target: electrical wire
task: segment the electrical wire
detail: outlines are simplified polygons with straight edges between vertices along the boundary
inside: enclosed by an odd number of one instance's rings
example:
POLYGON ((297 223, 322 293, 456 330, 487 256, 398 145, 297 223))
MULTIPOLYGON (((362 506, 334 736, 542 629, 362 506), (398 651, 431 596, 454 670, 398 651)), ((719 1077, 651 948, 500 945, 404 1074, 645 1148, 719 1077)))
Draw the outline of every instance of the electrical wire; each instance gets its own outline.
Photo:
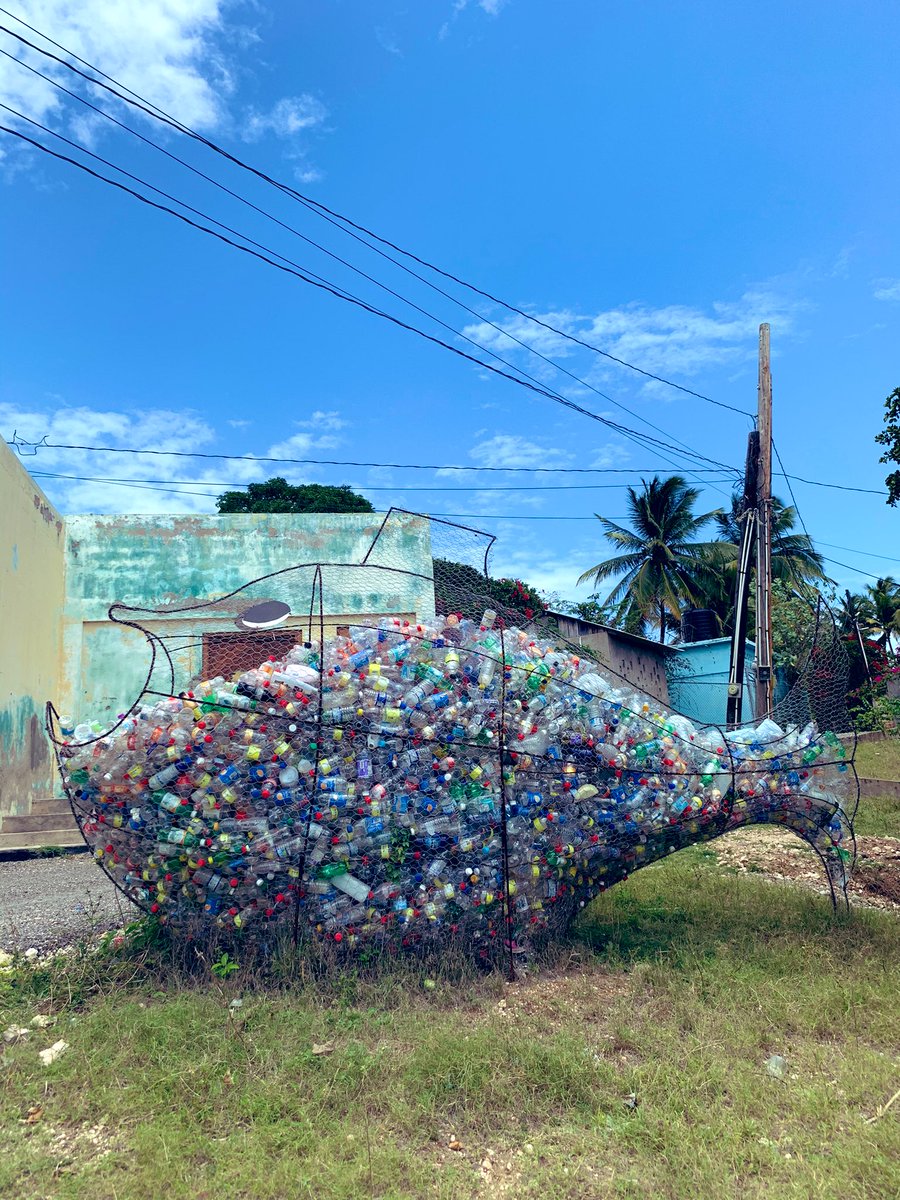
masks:
POLYGON ((884 496, 888 494, 884 489, 874 489, 828 482, 792 475, 788 476, 782 471, 781 473, 775 472, 776 477, 783 477, 812 486, 822 487, 850 492, 884 496))
MULTIPOLYGON (((20 451, 26 447, 35 453, 38 448, 197 458, 232 461, 303 465, 340 466, 366 468, 381 467, 400 470, 420 470, 497 473, 609 474, 651 474, 667 469, 666 465, 637 468, 538 466, 500 466, 457 464, 388 463, 352 460, 331 460, 270 456, 221 454, 193 451, 178 451, 55 443, 46 442, 43 438, 37 441, 14 437, 5 443, 20 451)), ((845 490, 844 486, 822 481, 807 481, 798 476, 775 472, 776 477, 803 482, 814 482, 821 487, 845 490)), ((722 467, 697 468, 690 470, 693 475, 718 473, 722 467)), ((863 492, 868 489, 852 489, 863 492)))
MULTIPOLYGON (((564 396, 502 370, 388 313, 302 269, 288 264, 289 260, 281 262, 262 253, 188 217, 183 213, 157 202, 117 181, 95 171, 87 165, 60 153, 19 131, 0 124, 0 130, 29 144, 50 156, 70 164, 101 182, 128 194, 148 206, 173 216, 187 225, 259 260, 374 315, 378 316, 489 371, 592 419, 648 448, 652 445, 661 454, 660 445, 677 454, 696 458, 737 474, 736 469, 693 451, 681 450, 594 413, 564 396)), ((690 469, 682 467, 688 474, 690 469)))
POLYGON ((881 559, 885 561, 900 565, 900 559, 876 553, 849 547, 832 544, 820 541, 816 544, 831 548, 869 557, 881 559))
MULTIPOLYGON (((265 217, 437 324, 536 384, 540 381, 504 357, 333 252, 166 149, 42 72, 0 48, 0 54, 22 66, 96 113, 114 124, 265 217)), ((114 170, 259 249, 319 279, 324 279, 307 268, 187 203, 6 104, 0 103, 1 108, 109 168, 114 170)), ((595 394, 667 437, 689 452, 691 448, 670 433, 518 339, 512 338, 520 345, 595 394)), ((504 333, 498 325, 493 327, 504 333)))
MULTIPOLYGON (((366 483, 355 484, 327 485, 330 486, 348 486, 358 491, 391 492, 496 492, 510 493, 544 491, 586 491, 618 489, 628 485, 623 483, 603 484, 493 486, 475 485, 457 487, 436 485, 423 486, 398 484, 392 485, 370 485, 366 483)), ((31 473, 33 477, 95 482, 149 484, 198 485, 230 489, 243 489, 258 481, 231 482, 202 480, 139 479, 129 477, 88 477, 77 475, 36 471, 31 473)))
MULTIPOLYGON (((545 322, 540 321, 539 319, 521 309, 509 304, 490 294, 473 286, 441 270, 425 260, 420 259, 392 243, 380 238, 371 231, 356 225, 340 214, 322 205, 292 188, 282 184, 261 172, 259 172, 165 113, 163 110, 154 105, 151 108, 157 111, 150 113, 146 107, 143 107, 151 102, 145 100, 137 93, 117 82, 113 77, 107 75, 98 68, 87 62, 59 43, 56 42, 45 34, 30 25, 19 17, 8 10, 0 8, 0 11, 18 21, 24 26, 34 32, 70 56, 83 63, 92 71, 113 83, 118 87, 121 88, 132 96, 143 102, 135 105, 134 102, 121 95, 114 88, 106 87, 106 89, 112 95, 133 105, 148 115, 163 120, 179 131, 193 137, 204 144, 222 154, 230 161, 257 175, 263 179, 289 194, 301 199, 315 210, 319 210, 362 231, 396 251, 416 260, 421 264, 507 308, 508 310, 533 321, 544 328, 548 329, 562 337, 566 338, 586 347, 586 348, 591 349, 620 364, 634 370, 648 377, 725 408, 728 408, 743 415, 752 416, 744 410, 741 410, 715 400, 712 398, 682 387, 681 386, 653 373, 644 371, 644 370, 624 360, 622 360, 599 349, 581 341, 545 322)), ((446 328, 452 330, 457 336, 461 336, 475 346, 477 346, 482 352, 488 353, 514 370, 535 382, 534 378, 485 347, 410 301, 399 293, 398 293, 337 255, 328 250, 313 240, 308 238, 297 230, 262 209, 219 182, 197 169, 182 159, 172 154, 152 141, 76 94, 49 77, 35 70, 36 69, 21 60, 16 58, 8 52, 0 51, 23 66, 37 74, 62 90, 81 103, 85 104, 98 113, 122 128, 134 134, 142 140, 225 191, 231 196, 247 204, 256 211, 275 221, 283 227, 300 237, 337 261, 360 274, 365 278, 382 288, 403 302, 409 304, 419 312, 437 322, 446 328)), ((200 214, 197 209, 192 208, 190 205, 187 205, 136 176, 132 175, 88 150, 77 145, 69 139, 65 138, 44 126, 20 113, 16 113, 9 106, 3 105, 9 111, 14 112, 19 118, 28 121, 52 135, 61 139, 82 152, 104 163, 114 169, 141 183, 185 208, 205 217, 204 218, 228 230, 253 245, 261 246, 258 242, 253 241, 254 240, 229 228, 205 214, 200 214)), ((579 378, 569 371, 527 344, 522 342, 500 326, 497 325, 482 314, 464 305, 465 308, 474 316, 517 343, 525 349, 539 355, 547 363, 564 372, 578 382, 594 391, 608 401, 624 409, 639 420, 647 420, 579 378)), ((85 81, 102 87, 105 85, 97 83, 96 80, 92 80, 82 72, 68 63, 38 46, 28 41, 29 40, 0 24, 0 30, 7 33, 18 41, 81 76, 85 81)), ((787 481, 790 489, 790 480, 794 479, 812 486, 832 487, 840 490, 882 495, 886 494, 883 490, 859 488, 850 485, 830 484, 817 480, 811 480, 798 476, 788 476, 784 470, 784 466, 776 447, 776 455, 782 467, 782 475, 787 481)), ((339 294, 339 298, 349 299, 349 294, 344 289, 337 289, 335 294, 339 294)), ((801 524, 804 523, 799 511, 796 500, 791 487, 791 495, 799 517, 800 516, 801 524)), ((439 289, 442 294, 456 303, 459 303, 454 296, 439 289)), ((268 253, 282 259, 285 258, 269 248, 263 247, 268 253)), ((587 410, 580 409, 580 406, 576 406, 581 411, 593 416, 595 419, 602 420, 597 414, 591 414, 587 410)), ((646 423, 660 432, 665 432, 648 420, 646 423)), ((38 148, 45 149, 48 153, 54 153, 46 147, 41 146, 39 143, 34 143, 38 148)), ((555 398, 564 402, 564 398, 553 395, 550 398, 555 398)), ((402 264, 396 264, 396 260, 388 256, 389 260, 397 265, 402 266, 402 264)), ((668 447, 675 453, 680 452, 673 446, 668 447)), ((429 282, 417 274, 414 273, 423 282, 429 282)), ((115 181, 102 180, 115 186, 115 181)), ((540 389, 540 394, 548 394, 545 389, 540 389)), ((481 365, 490 369, 490 364, 480 363, 481 365)), ((83 165, 68 159, 66 161, 73 162, 73 165, 83 165)), ((447 346, 445 343, 440 343, 449 349, 455 349, 454 347, 447 346)), ((388 314, 378 313, 378 315, 386 316, 391 319, 388 314)), ((14 133, 16 132, 4 128, 4 131, 14 133)), ((632 434, 638 436, 637 431, 631 431, 632 434)), ((137 198, 147 200, 139 196, 137 198)), ((707 459, 704 461, 715 461, 707 459)), ((171 215, 178 215, 176 212, 171 215)), ((417 330, 412 331, 423 333, 417 330)), ((656 442, 656 439, 649 439, 656 442)), ((725 467, 725 464, 722 464, 722 467, 725 467)), ((290 262, 291 260, 284 260, 290 262)), ((371 247, 373 250, 375 247, 371 247)))
MULTIPOLYGON (((535 383, 541 382, 510 361, 366 272, 214 178, 65 86, 51 76, 0 48, 0 54, 26 69, 92 111, 264 217, 447 330, 535 383)), ((689 451, 688 445, 649 419, 617 400, 466 305, 460 305, 467 311, 546 363, 611 404, 689 451)), ((293 262, 256 241, 207 215, 35 120, 4 104, 3 108, 37 128, 187 209, 284 261, 293 262)), ((460 304, 452 295, 438 288, 439 292, 455 303, 460 304)), ((412 272, 421 281, 432 287, 426 279, 412 272)))
MULTIPOLYGON (((43 438, 36 442, 14 436, 7 444, 21 451, 22 447, 28 447, 35 452, 39 449, 56 449, 131 454, 197 458, 249 462, 370 468, 379 467, 396 469, 473 472, 580 474, 642 474, 656 472, 665 468, 660 466, 645 468, 514 466, 481 466, 469 465, 371 462, 351 460, 327 460, 307 458, 225 454, 194 451, 185 451, 49 443, 43 438)), ((694 474, 715 473, 721 468, 695 468, 694 474)))
MULTIPOLYGON (((720 401, 650 372, 564 331, 446 271, 376 234, 372 231, 246 163, 192 129, 137 93, 10 11, 0 7, 0 11, 16 21, 121 90, 125 95, 80 71, 68 63, 4 26, 0 29, 23 44, 79 75, 92 85, 102 87, 118 98, 203 144, 240 168, 249 172, 305 205, 309 210, 329 218, 347 233, 353 229, 392 249, 422 266, 547 330, 644 376, 719 407, 753 419, 752 413, 720 401)), ((371 244, 373 250, 405 270, 410 270, 371 244)), ((493 322, 466 306, 461 306, 496 328, 493 322)), ((462 303, 441 289, 437 289, 458 305, 462 303)), ((533 354, 539 352, 524 344, 533 354)), ((409 272, 426 283, 416 272, 409 272)), ((500 331, 518 341, 504 329, 500 331)))
POLYGON ((856 566, 839 561, 824 555, 820 556, 827 562, 844 567, 846 569, 856 574, 861 574, 877 580, 882 577, 856 566))
MULTIPOLYGON (((470 513, 456 513, 428 512, 421 515, 442 518, 486 520, 589 521, 597 520, 596 516, 537 515, 530 514, 470 513)), ((211 500, 217 499, 215 492, 204 492, 175 486, 167 487, 146 485, 135 482, 114 482, 108 479, 85 477, 77 477, 86 482, 92 482, 113 487, 131 488, 163 494, 192 495, 211 500)), ((36 471, 32 477, 38 479, 47 477, 36 471)), ((623 516, 607 518, 618 521, 629 519, 623 516)))

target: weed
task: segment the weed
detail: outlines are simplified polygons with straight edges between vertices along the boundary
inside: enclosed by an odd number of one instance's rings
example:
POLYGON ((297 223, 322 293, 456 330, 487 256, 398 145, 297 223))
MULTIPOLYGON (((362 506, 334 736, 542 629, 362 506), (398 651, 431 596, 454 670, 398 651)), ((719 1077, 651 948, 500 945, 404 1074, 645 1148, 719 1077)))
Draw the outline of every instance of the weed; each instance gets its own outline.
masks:
POLYGON ((223 952, 219 959, 210 965, 210 969, 215 976, 220 980, 224 980, 230 975, 240 969, 240 963, 230 957, 227 952, 223 952))

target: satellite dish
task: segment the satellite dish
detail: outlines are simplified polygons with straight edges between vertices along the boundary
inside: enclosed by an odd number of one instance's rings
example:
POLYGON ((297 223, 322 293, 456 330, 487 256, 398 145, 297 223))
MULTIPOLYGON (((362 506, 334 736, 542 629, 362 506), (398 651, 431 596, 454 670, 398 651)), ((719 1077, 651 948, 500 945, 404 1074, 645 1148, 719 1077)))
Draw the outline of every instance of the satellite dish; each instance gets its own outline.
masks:
POLYGON ((244 612, 237 618, 236 623, 239 628, 251 630, 262 630, 274 628, 283 624, 291 614, 290 606, 284 602, 276 601, 266 601, 252 606, 244 612))

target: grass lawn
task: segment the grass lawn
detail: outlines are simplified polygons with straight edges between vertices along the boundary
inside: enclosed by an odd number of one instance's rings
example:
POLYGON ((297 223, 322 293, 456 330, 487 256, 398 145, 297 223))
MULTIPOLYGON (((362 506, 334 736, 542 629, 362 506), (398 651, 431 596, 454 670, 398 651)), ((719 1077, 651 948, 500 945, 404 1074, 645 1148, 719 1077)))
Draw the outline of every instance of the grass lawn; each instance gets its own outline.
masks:
POLYGON ((651 1197, 707 1200, 889 1200, 900 1194, 900 1100, 879 1115, 900 1084, 897 1001, 900 991, 900 919, 864 909, 836 918, 826 900, 798 889, 716 872, 706 851, 691 850, 642 872, 589 907, 569 948, 522 983, 507 986, 498 976, 435 977, 432 989, 412 966, 367 980, 344 975, 325 985, 265 991, 237 973, 191 986, 156 962, 136 967, 126 958, 73 962, 66 968, 15 969, 0 987, 3 1026, 52 1009, 56 1024, 4 1049, 0 1076, 0 1196, 131 1200, 414 1197, 540 1198, 651 1197), (37 1052, 61 1037, 71 1048, 47 1068, 37 1052), (765 1064, 775 1054, 786 1062, 774 1075, 765 1064))
POLYGON ((881 779, 900 780, 900 738, 890 738, 883 741, 868 741, 859 743, 856 752, 856 764, 859 775, 863 777, 881 779))
MULTIPOLYGON (((861 802, 855 823, 857 835, 900 837, 900 800, 893 797, 880 796, 867 798, 861 802)), ((860 777, 890 780, 900 780, 900 738, 882 741, 858 743, 856 754, 856 766, 860 777)))
POLYGON ((857 836, 900 837, 900 799, 880 796, 878 797, 866 797, 861 800, 854 825, 857 836))

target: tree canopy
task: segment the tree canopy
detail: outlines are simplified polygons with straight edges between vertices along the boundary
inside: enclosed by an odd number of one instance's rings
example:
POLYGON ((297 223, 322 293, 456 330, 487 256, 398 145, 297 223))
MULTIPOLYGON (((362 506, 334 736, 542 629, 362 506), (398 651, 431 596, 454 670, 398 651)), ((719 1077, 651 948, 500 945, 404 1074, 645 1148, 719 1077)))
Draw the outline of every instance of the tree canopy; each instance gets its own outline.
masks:
POLYGON ((263 483, 250 483, 244 491, 227 491, 218 497, 216 504, 219 513, 370 513, 375 511, 371 503, 347 486, 313 484, 291 485, 282 477, 273 477, 263 483))
POLYGON ((597 584, 606 579, 621 576, 604 603, 613 606, 621 625, 635 624, 638 618, 655 619, 659 624, 659 640, 664 642, 667 617, 679 618, 684 607, 698 604, 703 598, 697 575, 701 566, 714 561, 719 543, 698 541, 698 536, 719 510, 697 515, 692 511, 700 492, 677 474, 664 479, 657 477, 642 481, 642 489, 627 488, 627 504, 631 528, 615 523, 597 514, 606 537, 621 553, 597 564, 579 576, 579 583, 591 581, 597 584))
POLYGON ((527 622, 543 614, 546 604, 535 588, 517 579, 489 577, 470 565, 436 557, 433 559, 436 608, 439 613, 459 612, 474 620, 479 620, 485 608, 493 604, 520 614, 527 622))
MULTIPOLYGON (((742 533, 743 495, 736 492, 729 508, 698 515, 693 510, 700 493, 680 476, 642 481, 641 489, 629 488, 630 529, 600 517, 607 540, 625 552, 596 565, 580 577, 579 582, 620 577, 605 600, 596 594, 576 608, 588 619, 598 619, 631 632, 644 632, 650 622, 658 628, 661 641, 668 629, 677 629, 683 609, 702 606, 714 612, 722 636, 733 630, 735 577, 742 533), (719 537, 709 541, 696 540, 711 521, 719 537)), ((792 594, 809 602, 815 596, 818 583, 827 583, 823 559, 806 533, 795 533, 796 509, 772 497, 772 570, 774 583, 783 584, 783 597, 792 594)))
MULTIPOLYGON (((876 442, 886 447, 886 451, 880 458, 880 462, 886 464, 896 464, 900 468, 900 386, 885 399, 885 429, 875 437, 876 442)), ((888 473, 885 481, 888 489, 887 503, 894 507, 900 499, 900 469, 888 473)))

